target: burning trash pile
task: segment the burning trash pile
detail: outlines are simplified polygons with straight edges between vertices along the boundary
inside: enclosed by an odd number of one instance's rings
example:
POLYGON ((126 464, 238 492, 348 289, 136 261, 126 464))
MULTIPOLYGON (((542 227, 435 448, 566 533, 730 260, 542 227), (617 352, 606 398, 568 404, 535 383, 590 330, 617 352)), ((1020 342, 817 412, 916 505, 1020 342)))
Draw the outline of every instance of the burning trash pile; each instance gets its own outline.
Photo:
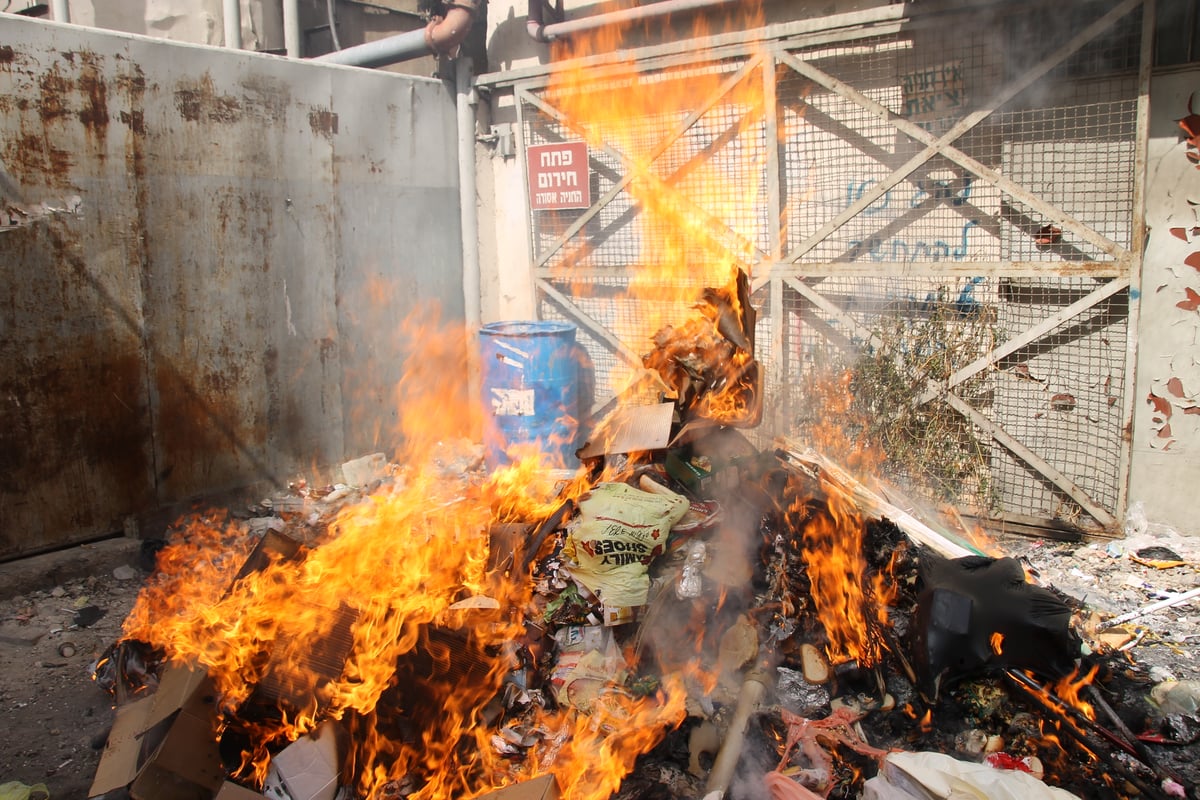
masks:
POLYGON ((703 292, 693 318, 656 336, 644 363, 668 390, 661 405, 622 410, 597 427, 576 473, 547 470, 533 460, 486 472, 473 448, 422 439, 400 460, 356 463, 345 484, 318 488, 301 483, 246 518, 214 513, 182 521, 95 678, 118 699, 118 716, 93 783, 92 797, 330 800, 337 798, 653 798, 1196 797, 1182 754, 1200 735, 1196 706, 1169 714, 1137 704, 1149 679, 1127 655, 1101 645, 1085 608, 1027 578, 1019 560, 986 556, 958 535, 914 516, 819 453, 785 439, 761 450, 742 432, 760 422, 761 391, 746 277, 739 271, 728 287, 703 292), (616 421, 641 414, 663 421, 651 447, 616 421))

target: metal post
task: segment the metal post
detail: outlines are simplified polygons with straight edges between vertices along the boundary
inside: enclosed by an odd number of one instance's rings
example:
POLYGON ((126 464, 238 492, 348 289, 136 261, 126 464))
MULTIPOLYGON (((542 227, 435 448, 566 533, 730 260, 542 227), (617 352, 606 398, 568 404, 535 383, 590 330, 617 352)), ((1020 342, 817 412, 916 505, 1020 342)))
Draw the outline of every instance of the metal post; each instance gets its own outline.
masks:
POLYGON ((477 355, 476 339, 481 323, 481 288, 476 181, 475 139, 476 127, 475 101, 472 83, 472 58, 462 57, 456 61, 456 104, 458 135, 458 151, 461 234, 463 258, 464 317, 468 344, 468 381, 470 397, 479 397, 480 370, 477 355))
POLYGON ((51 0, 51 16, 54 21, 59 22, 70 23, 69 3, 68 0, 51 0))
POLYGON ((227 48, 236 49, 242 49, 240 6, 240 0, 223 0, 224 43, 227 48))
POLYGON ((300 58, 302 55, 298 0, 283 0, 283 15, 284 35, 286 54, 289 58, 300 58))
POLYGON ((604 27, 636 23, 672 14, 702 10, 714 6, 729 5, 732 0, 660 0, 660 2, 641 5, 617 11, 541 26, 539 30, 529 32, 540 41, 550 41, 556 38, 604 27))

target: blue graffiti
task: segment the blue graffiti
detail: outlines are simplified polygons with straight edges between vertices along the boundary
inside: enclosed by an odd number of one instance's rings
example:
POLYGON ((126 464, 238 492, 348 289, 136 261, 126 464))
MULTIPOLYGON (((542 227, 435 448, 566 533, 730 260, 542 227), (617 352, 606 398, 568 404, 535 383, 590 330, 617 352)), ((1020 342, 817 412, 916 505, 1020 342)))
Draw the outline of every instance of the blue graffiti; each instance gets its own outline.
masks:
POLYGON ((982 306, 974 296, 974 291, 976 286, 984 281, 984 278, 976 276, 969 279, 964 285, 954 303, 954 307, 961 315, 966 316, 978 311, 982 306))
MULTIPOLYGON (((916 180, 916 187, 909 201, 909 208, 916 208, 931 200, 938 202, 948 202, 952 205, 962 207, 972 194, 973 177, 965 176, 960 179, 951 181, 935 180, 916 180)), ((847 184, 846 199, 846 207, 850 206, 861 199, 870 187, 878 184, 876 180, 851 181, 847 184)), ((862 215, 869 216, 881 213, 891 206, 892 190, 889 189, 875 202, 862 211, 862 215)))
MULTIPOLYGON (((847 207, 861 199, 868 188, 879 182, 874 180, 864 180, 856 184, 852 180, 847 186, 847 207)), ((880 199, 863 210, 863 214, 868 216, 881 213, 889 207, 891 199, 891 190, 887 190, 880 199)))
POLYGON ((947 242, 938 240, 930 244, 924 241, 908 242, 898 237, 886 242, 881 237, 875 237, 865 240, 854 240, 849 243, 849 252, 850 260, 858 260, 865 251, 873 261, 885 261, 890 252, 884 248, 890 248, 891 261, 914 263, 918 261, 964 260, 969 251, 969 232, 972 227, 979 225, 979 220, 971 219, 963 225, 961 231, 960 242, 953 247, 947 242))

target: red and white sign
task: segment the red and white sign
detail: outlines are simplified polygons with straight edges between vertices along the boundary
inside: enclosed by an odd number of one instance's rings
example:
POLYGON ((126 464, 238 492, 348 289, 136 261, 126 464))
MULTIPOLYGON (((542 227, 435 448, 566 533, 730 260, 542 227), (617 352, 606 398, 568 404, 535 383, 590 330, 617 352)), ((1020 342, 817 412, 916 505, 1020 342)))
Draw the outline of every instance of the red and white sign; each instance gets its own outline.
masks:
POLYGON ((530 204, 532 210, 577 209, 587 208, 591 205, 587 143, 582 141, 528 146, 527 153, 530 204))

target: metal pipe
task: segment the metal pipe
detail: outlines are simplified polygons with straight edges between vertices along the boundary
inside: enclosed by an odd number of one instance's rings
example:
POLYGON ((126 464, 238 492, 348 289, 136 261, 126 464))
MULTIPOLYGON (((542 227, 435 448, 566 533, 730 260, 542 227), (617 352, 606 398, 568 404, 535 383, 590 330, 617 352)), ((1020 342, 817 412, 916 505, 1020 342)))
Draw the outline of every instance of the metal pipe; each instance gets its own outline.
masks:
POLYGON ((223 0, 224 43, 227 48, 236 49, 242 49, 241 27, 240 0, 223 0))
POLYGON ((424 29, 419 29, 377 40, 316 57, 312 60, 320 62, 372 68, 408 60, 429 54, 430 50, 426 42, 424 29))
POLYGON ((286 55, 290 58, 300 58, 302 54, 300 24, 299 17, 298 0, 283 0, 283 14, 284 36, 286 55))
POLYGON ((477 101, 473 85, 473 63, 470 57, 457 59, 456 70, 456 110, 458 134, 458 149, 461 239, 462 243, 463 267, 464 318, 468 343, 468 385, 471 397, 479 396, 480 370, 476 353, 475 338, 481 325, 481 291, 475 151, 476 139, 476 109, 477 101))
MULTIPOLYGON (((528 0, 526 28, 528 35, 536 41, 544 43, 551 41, 545 34, 544 12, 546 8, 546 0, 528 0)), ((562 0, 559 0, 555 13, 561 18, 562 10, 562 0)))
POLYGON ((69 4, 68 0, 51 0, 51 18, 57 22, 69 23, 70 19, 69 4))
POLYGON ((335 10, 336 0, 327 0, 326 7, 327 17, 334 51, 342 49, 337 31, 336 11, 335 10))
POLYGON ((740 0, 664 0, 650 4, 547 25, 539 24, 543 13, 539 4, 544 0, 530 0, 527 31, 531 37, 540 42, 549 42, 558 38, 610 25, 624 25, 672 14, 701 10, 710 7, 734 4, 740 0))
POLYGON ((444 18, 435 18, 422 30, 411 31, 320 56, 312 60, 330 63, 363 67, 380 67, 430 54, 451 57, 457 55, 458 48, 469 32, 481 0, 460 0, 450 6, 444 18))

